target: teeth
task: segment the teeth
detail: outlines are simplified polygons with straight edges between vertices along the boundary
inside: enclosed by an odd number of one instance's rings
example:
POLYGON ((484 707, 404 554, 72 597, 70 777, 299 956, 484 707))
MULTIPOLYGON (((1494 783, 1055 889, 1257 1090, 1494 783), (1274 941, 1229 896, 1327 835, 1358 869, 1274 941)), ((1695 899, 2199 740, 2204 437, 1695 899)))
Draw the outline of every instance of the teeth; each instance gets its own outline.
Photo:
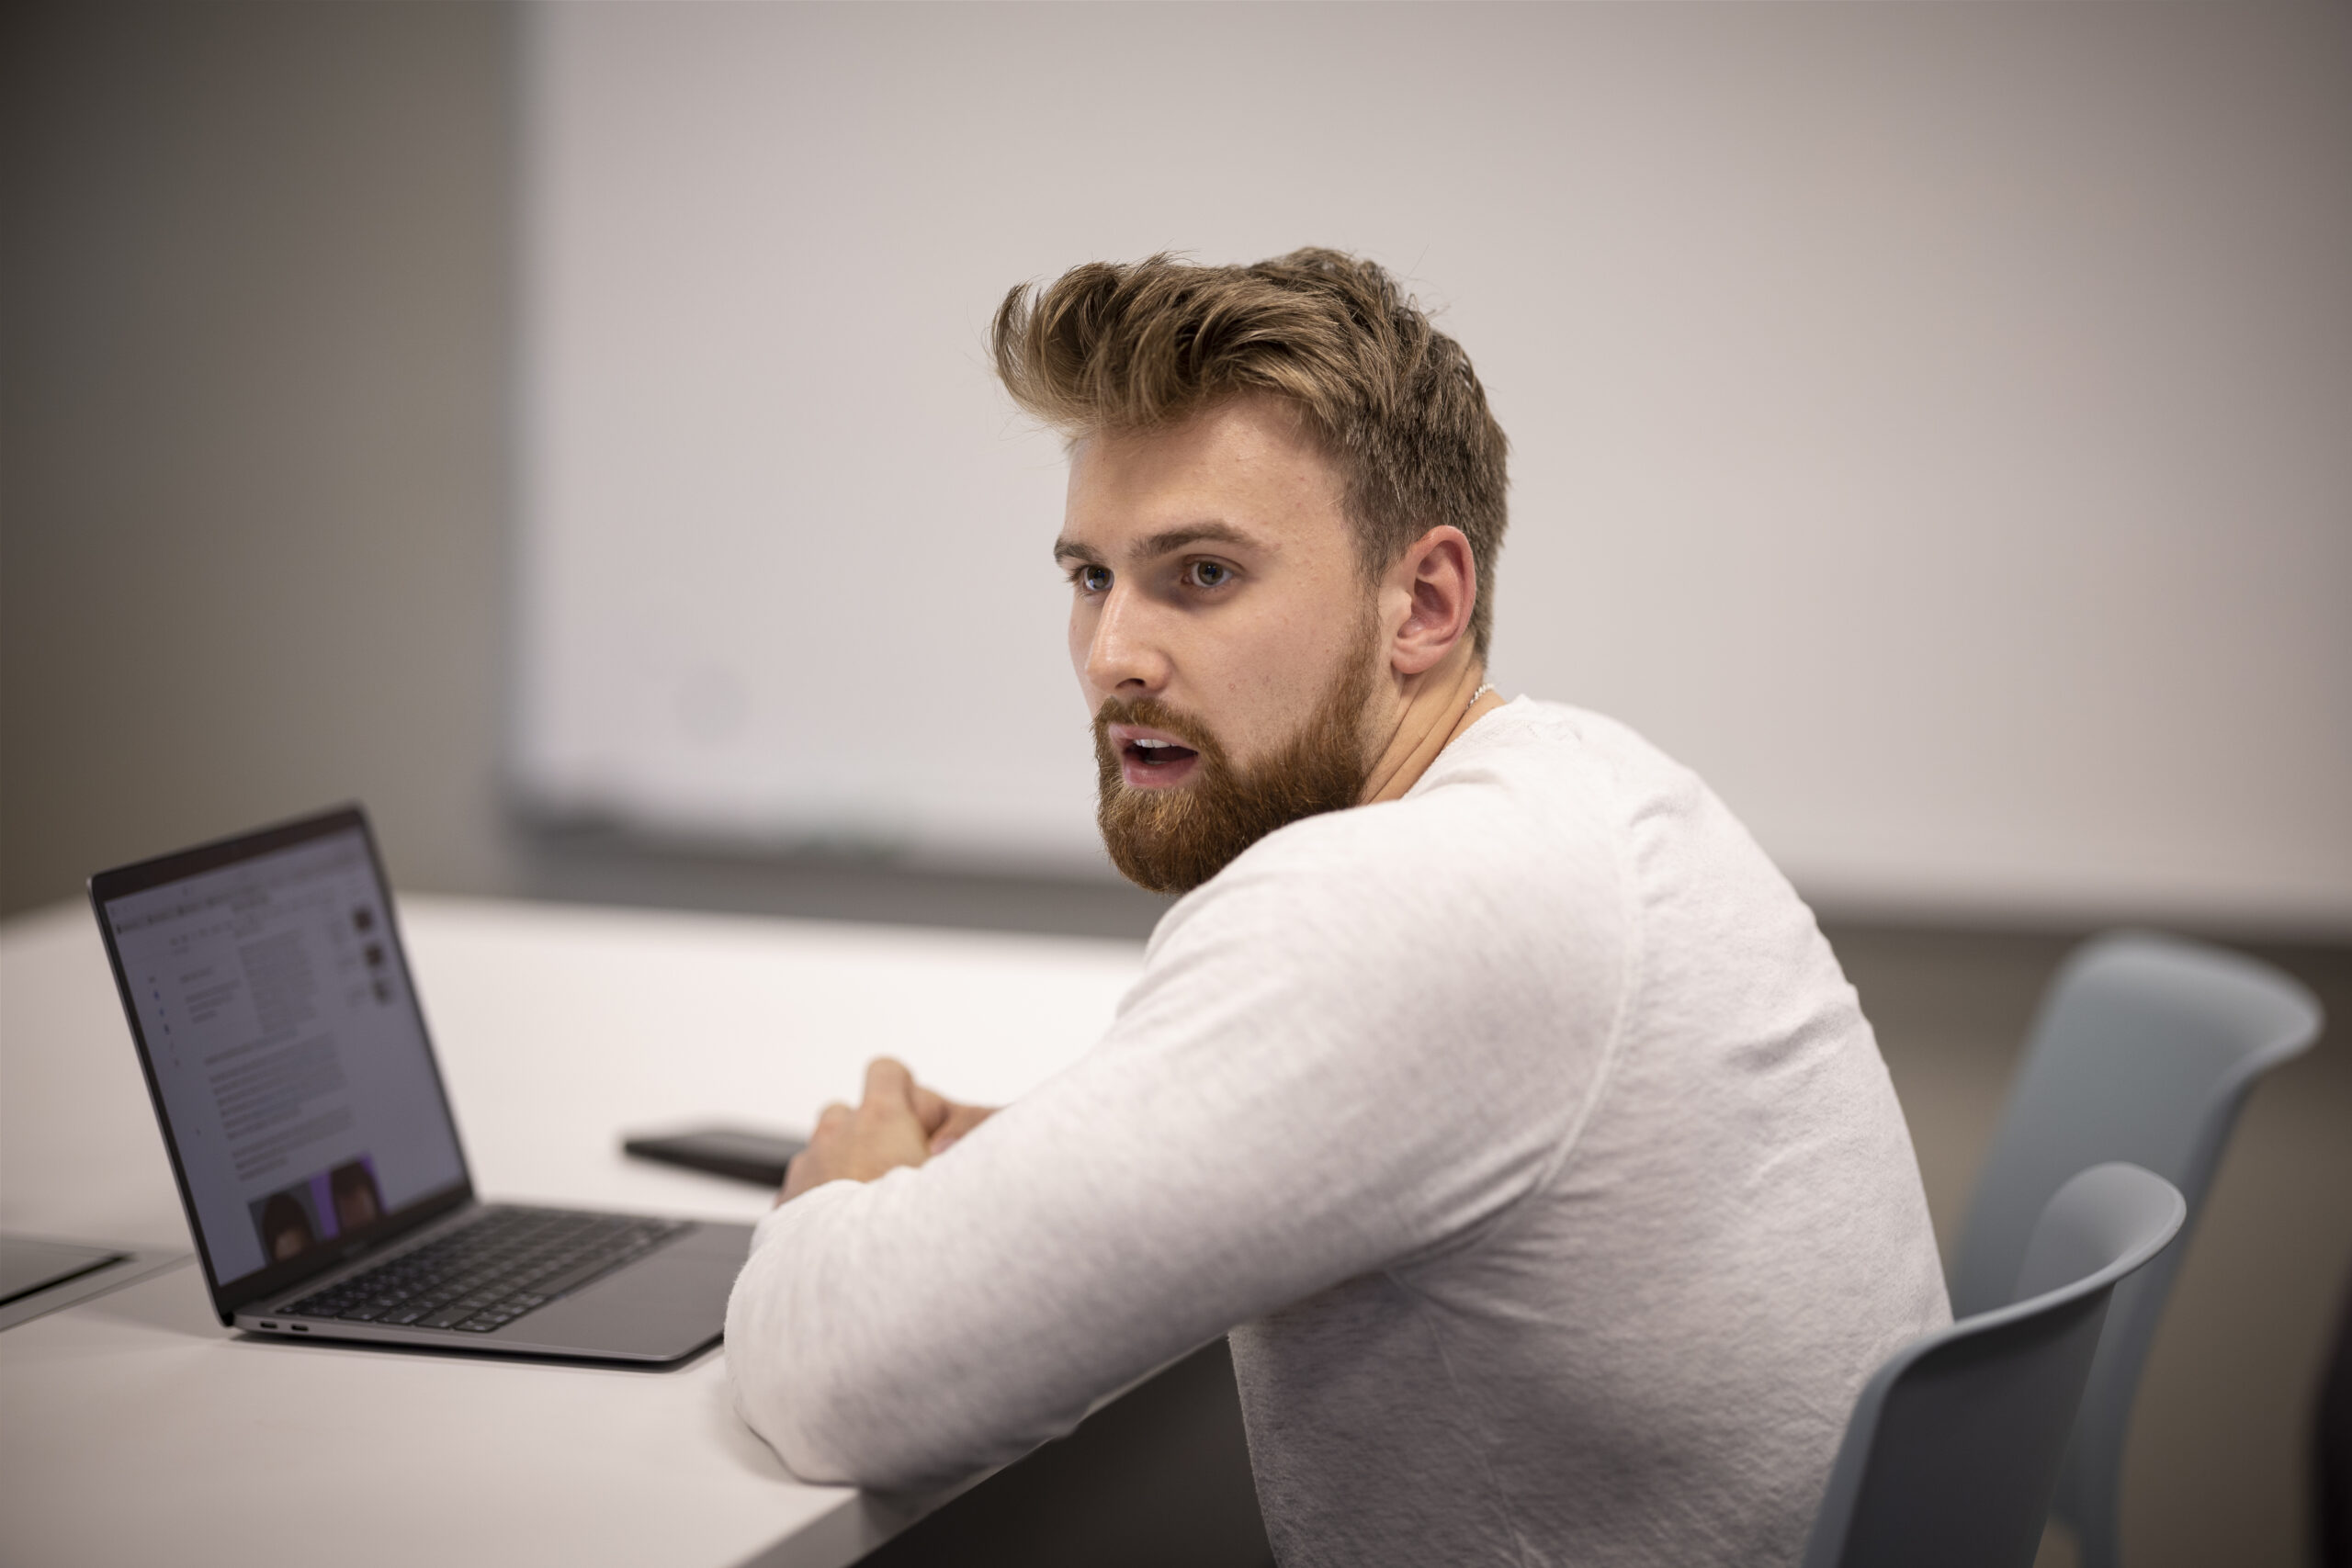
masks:
POLYGON ((1139 739, 1135 742, 1139 748, 1155 749, 1168 748, 1171 743, 1164 740, 1149 739, 1139 739))

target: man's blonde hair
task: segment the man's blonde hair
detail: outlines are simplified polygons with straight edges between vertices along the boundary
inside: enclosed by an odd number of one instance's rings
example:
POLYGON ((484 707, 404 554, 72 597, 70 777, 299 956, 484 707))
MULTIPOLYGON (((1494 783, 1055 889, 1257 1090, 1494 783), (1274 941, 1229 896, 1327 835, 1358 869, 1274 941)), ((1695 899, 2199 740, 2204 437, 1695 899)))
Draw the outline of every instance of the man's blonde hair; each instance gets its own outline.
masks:
POLYGON ((1356 527, 1366 576, 1374 578, 1432 525, 1453 525, 1471 542, 1477 589, 1470 632, 1476 655, 1486 658, 1490 636, 1494 568, 1507 524, 1507 444, 1467 356, 1375 262, 1310 247, 1251 265, 1207 266, 1160 254, 1129 265, 1086 263, 1045 287, 1015 286, 997 311, 991 339, 999 378, 1022 408, 1068 434, 1149 429, 1177 423, 1220 400, 1250 392, 1272 393, 1297 407, 1345 479, 1345 510, 1356 527))

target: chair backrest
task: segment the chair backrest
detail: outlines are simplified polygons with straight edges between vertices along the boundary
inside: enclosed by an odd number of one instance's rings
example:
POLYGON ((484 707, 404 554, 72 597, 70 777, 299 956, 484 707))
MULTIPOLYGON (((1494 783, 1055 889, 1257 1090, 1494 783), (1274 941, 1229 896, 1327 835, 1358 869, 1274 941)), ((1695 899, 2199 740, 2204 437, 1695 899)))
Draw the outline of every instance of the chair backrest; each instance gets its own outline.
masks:
MULTIPOLYGON (((1990 1145, 1956 1255, 1951 1292, 1955 1315, 1974 1314, 2010 1303, 2032 1226, 2053 1193, 2075 1172, 2105 1161, 2128 1161, 2162 1176, 2181 1192, 2194 1224, 2238 1110, 2256 1078, 2307 1048, 2320 1031, 2322 1010, 2308 989, 2267 965, 2228 951, 2168 937, 2126 931, 2096 939, 2070 956, 2046 995, 1999 1127, 1990 1145)), ((2117 1568, 2116 1498, 2131 1408, 2151 1339, 2187 1247, 2177 1247, 2115 1293, 2054 1500, 2056 1512, 2075 1532, 2084 1568, 2117 1568)))
POLYGON ((2082 1171, 2054 1194, 2029 1241, 2016 1286, 2023 1299, 1914 1342, 1880 1367, 1858 1398, 1807 1547, 1804 1568, 2030 1568, 2037 1551, 2065 1448, 2115 1285, 2158 1254, 2186 1219, 2186 1203, 2168 1182, 2139 1168, 2116 1162, 2082 1171))

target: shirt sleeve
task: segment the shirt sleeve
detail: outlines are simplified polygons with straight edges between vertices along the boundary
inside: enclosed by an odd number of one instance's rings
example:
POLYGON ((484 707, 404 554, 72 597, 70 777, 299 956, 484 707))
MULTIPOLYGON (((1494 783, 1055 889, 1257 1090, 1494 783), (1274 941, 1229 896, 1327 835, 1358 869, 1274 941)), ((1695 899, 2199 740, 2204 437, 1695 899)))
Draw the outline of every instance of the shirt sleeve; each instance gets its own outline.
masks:
POLYGON ((729 1307, 726 1348, 738 1411, 802 1478, 888 1488, 938 1483, 1011 1458, 1073 1427, 1094 1401, 1227 1329, 1348 1280, 1462 1241, 1539 1183, 1563 1154, 1616 1013, 1623 959, 1615 867, 1596 854, 1562 887, 1530 887, 1507 835, 1451 833, 1430 802, 1408 802, 1317 818, 1270 836, 1170 913, 1106 1036, 1087 1056, 984 1124, 941 1157, 869 1183, 832 1182, 779 1208, 761 1224, 729 1307))

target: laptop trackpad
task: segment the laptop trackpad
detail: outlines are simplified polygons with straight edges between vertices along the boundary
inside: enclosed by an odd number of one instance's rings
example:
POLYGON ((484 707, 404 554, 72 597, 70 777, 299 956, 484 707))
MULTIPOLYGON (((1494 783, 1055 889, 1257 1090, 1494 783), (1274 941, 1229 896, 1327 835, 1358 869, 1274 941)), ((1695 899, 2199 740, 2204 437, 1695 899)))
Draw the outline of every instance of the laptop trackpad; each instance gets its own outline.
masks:
POLYGON ((728 1295, 749 1251, 751 1226, 700 1222, 690 1232, 644 1258, 488 1336, 503 1348, 652 1362, 676 1361, 716 1341, 722 1330, 728 1295))

